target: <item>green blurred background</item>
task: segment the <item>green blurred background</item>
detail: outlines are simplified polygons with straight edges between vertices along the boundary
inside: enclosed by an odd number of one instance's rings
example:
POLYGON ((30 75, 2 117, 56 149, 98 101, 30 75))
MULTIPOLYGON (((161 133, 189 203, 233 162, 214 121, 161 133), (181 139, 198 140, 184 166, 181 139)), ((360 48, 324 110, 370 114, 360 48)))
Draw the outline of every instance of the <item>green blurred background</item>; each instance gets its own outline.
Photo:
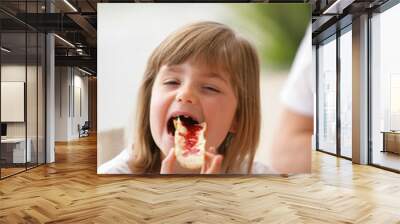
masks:
POLYGON ((271 3, 266 4, 262 3, 257 4, 247 4, 245 8, 240 4, 230 4, 228 8, 230 9, 237 18, 237 21, 241 21, 242 26, 252 26, 247 28, 253 30, 252 39, 256 39, 256 43, 262 62, 263 68, 269 70, 289 70, 298 47, 304 35, 308 25, 311 23, 311 8, 309 4, 305 3, 291 3, 285 4, 281 3, 277 4, 271 3))

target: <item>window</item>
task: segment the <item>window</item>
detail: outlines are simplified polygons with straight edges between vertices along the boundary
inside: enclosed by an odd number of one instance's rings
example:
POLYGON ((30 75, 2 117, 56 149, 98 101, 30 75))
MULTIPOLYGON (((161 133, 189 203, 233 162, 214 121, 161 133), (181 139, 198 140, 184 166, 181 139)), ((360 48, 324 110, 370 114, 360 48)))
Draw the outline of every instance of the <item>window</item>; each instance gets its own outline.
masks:
POLYGON ((373 164, 397 170, 400 170, 400 90, 400 65, 399 61, 400 43, 400 34, 396 29, 397 25, 400 20, 400 5, 397 5, 379 14, 374 14, 371 19, 372 47, 372 53, 371 57, 372 61, 371 82, 371 95, 370 102, 371 106, 370 117, 372 122, 371 127, 372 152, 371 157, 373 164))
POLYGON ((348 31, 345 29, 344 33, 340 36, 340 124, 340 150, 341 156, 352 158, 352 40, 351 25, 348 31))
POLYGON ((318 95, 318 149, 324 151, 332 153, 336 153, 336 39, 336 35, 330 38, 331 40, 326 43, 319 46, 318 51, 318 95))

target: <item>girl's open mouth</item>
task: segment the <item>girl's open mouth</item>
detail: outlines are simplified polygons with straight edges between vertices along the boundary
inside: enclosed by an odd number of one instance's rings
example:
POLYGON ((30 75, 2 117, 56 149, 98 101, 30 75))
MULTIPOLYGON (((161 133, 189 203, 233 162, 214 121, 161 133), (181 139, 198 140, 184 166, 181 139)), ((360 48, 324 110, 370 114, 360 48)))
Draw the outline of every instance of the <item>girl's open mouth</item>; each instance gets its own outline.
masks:
POLYGON ((188 116, 178 115, 180 116, 172 117, 170 118, 167 123, 167 131, 169 135, 175 136, 175 129, 174 120, 176 120, 179 118, 183 125, 188 129, 193 129, 197 124, 198 126, 199 122, 193 118, 189 116, 188 116))

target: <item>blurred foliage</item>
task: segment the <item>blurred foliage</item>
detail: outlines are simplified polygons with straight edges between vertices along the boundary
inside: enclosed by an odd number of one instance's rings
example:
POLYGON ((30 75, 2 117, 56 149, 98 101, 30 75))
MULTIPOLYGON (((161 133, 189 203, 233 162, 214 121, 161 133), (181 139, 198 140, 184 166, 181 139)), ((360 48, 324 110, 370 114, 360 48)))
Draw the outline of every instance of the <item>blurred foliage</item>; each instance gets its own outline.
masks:
POLYGON ((289 69, 296 53, 298 47, 304 35, 308 25, 311 21, 311 10, 309 4, 294 3, 280 4, 271 3, 267 4, 261 4, 246 4, 244 8, 242 4, 232 4, 228 7, 237 15, 239 20, 256 30, 254 39, 256 39, 262 62, 263 65, 276 70, 285 69, 289 69))

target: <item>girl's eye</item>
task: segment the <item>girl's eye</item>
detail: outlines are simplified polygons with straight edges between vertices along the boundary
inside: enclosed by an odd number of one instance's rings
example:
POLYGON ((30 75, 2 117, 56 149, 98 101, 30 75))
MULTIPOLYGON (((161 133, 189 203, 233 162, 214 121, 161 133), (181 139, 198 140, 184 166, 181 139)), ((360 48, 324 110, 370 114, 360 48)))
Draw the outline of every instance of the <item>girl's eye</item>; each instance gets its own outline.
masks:
POLYGON ((220 91, 216 88, 212 86, 204 86, 203 88, 209 91, 216 92, 216 93, 220 93, 220 91))
POLYGON ((165 85, 179 85, 179 82, 176 80, 167 80, 162 83, 165 85))

